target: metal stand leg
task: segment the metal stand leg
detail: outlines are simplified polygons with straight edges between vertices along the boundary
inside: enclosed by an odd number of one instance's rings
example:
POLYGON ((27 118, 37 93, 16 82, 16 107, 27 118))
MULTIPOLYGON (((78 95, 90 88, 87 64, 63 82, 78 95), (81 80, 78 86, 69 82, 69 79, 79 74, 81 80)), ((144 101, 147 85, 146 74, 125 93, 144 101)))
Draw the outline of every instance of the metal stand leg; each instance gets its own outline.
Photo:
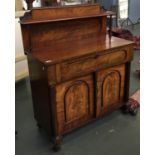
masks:
POLYGON ((125 22, 126 22, 128 27, 129 23, 131 23, 132 27, 133 30, 134 28, 134 23, 130 20, 132 19, 129 18, 125 19, 121 24, 121 26, 122 28, 125 22))

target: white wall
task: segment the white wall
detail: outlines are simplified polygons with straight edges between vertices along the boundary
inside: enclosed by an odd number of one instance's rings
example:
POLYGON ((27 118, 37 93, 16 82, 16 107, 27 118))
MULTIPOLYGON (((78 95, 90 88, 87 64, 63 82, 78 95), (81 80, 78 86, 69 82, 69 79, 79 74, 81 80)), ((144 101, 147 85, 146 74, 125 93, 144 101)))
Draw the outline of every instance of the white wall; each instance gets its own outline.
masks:
POLYGON ((28 70, 27 59, 25 55, 24 54, 23 45, 22 41, 21 30, 19 22, 19 18, 15 18, 15 77, 16 81, 17 81, 27 76, 28 76, 28 70))

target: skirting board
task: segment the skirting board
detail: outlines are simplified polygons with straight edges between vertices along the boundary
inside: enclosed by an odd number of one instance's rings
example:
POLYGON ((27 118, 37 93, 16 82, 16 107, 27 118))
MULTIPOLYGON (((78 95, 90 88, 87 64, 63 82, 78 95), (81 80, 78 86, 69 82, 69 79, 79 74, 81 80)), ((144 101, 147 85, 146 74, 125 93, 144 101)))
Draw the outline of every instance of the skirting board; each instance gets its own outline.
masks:
POLYGON ((20 80, 29 76, 29 73, 26 71, 24 71, 15 76, 15 80, 16 82, 20 80))
POLYGON ((15 18, 18 18, 23 16, 26 11, 16 11, 15 14, 15 18))
POLYGON ((20 55, 22 56, 16 56, 15 61, 16 63, 22 61, 26 59, 26 56, 24 55, 20 55))
POLYGON ((27 60, 25 55, 18 55, 20 56, 16 56, 15 61, 16 68, 15 77, 15 81, 18 81, 28 76, 29 76, 28 70, 27 67, 27 60))

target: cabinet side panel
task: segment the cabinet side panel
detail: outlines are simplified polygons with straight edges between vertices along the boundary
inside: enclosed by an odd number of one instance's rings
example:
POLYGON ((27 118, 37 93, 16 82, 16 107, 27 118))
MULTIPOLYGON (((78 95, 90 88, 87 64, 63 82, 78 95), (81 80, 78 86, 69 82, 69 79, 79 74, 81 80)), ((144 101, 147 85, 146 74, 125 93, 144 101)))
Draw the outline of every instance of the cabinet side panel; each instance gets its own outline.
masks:
POLYGON ((33 104, 34 116, 38 124, 40 125, 47 130, 50 137, 51 139, 52 134, 51 125, 51 121, 50 106, 49 91, 46 74, 46 70, 44 70, 42 64, 41 64, 30 55, 28 55, 28 63, 30 79, 31 87, 32 98, 33 104))
POLYGON ((25 25, 21 25, 21 28, 22 32, 21 30, 22 34, 22 38, 23 42, 24 52, 29 50, 31 47, 30 39, 29 26, 25 25))

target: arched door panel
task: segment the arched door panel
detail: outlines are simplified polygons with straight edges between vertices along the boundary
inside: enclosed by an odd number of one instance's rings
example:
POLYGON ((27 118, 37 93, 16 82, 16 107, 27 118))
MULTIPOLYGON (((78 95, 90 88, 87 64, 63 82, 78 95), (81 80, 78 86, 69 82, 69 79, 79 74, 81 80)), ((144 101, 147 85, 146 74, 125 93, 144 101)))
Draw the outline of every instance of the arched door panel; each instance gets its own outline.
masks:
POLYGON ((113 67, 103 70, 100 71, 96 73, 97 84, 96 87, 97 93, 96 97, 97 103, 97 112, 96 110, 97 116, 101 116, 115 108, 119 107, 122 103, 124 98, 124 91, 125 69, 125 65, 118 65, 120 66, 113 67))
POLYGON ((93 83, 93 79, 92 75, 88 75, 80 78, 77 78, 73 80, 66 82, 63 83, 56 86, 57 95, 56 96, 56 102, 57 118, 59 131, 60 133, 65 132, 66 132, 69 130, 73 129, 82 125, 88 121, 91 120, 94 115, 94 96, 93 91, 94 93, 93 83))

